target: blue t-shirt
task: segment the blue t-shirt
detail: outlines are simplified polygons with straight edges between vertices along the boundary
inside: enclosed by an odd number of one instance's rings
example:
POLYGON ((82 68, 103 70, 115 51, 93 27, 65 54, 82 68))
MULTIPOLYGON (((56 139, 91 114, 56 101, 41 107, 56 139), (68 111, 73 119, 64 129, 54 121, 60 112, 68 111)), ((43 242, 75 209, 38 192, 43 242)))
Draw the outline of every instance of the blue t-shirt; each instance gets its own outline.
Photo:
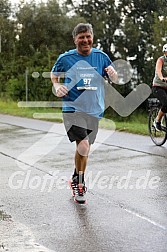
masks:
POLYGON ((75 111, 84 112, 91 115, 96 117, 101 118, 104 112, 104 81, 103 77, 108 76, 104 69, 110 65, 114 66, 113 65, 110 59, 107 54, 97 49, 93 48, 90 54, 86 56, 79 54, 76 49, 66 52, 60 55, 54 65, 52 71, 54 75, 59 76, 64 72, 64 85, 66 85, 69 91, 67 96, 63 96, 63 109, 62 107, 63 112, 71 112, 75 111), (93 90, 78 90, 77 88, 82 86, 89 87, 93 87, 93 90))

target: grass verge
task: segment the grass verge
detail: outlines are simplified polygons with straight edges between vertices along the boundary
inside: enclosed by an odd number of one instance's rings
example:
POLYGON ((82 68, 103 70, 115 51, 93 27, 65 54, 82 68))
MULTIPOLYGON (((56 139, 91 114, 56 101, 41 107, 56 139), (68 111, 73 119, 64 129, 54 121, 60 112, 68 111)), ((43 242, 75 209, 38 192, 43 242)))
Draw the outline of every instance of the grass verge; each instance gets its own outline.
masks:
MULTIPOLYGON (((117 131, 121 131, 138 134, 144 135, 148 135, 147 116, 147 114, 144 114, 140 112, 135 112, 135 113, 126 118, 122 118, 118 116, 111 117, 107 116, 108 119, 104 118, 100 121, 100 128, 103 128, 112 130, 116 128, 117 131)), ((30 118, 34 118, 43 120, 59 122, 62 122, 62 116, 61 109, 49 108, 20 108, 18 107, 16 102, 10 101, 0 101, 0 113, 2 114, 6 114, 30 118)))

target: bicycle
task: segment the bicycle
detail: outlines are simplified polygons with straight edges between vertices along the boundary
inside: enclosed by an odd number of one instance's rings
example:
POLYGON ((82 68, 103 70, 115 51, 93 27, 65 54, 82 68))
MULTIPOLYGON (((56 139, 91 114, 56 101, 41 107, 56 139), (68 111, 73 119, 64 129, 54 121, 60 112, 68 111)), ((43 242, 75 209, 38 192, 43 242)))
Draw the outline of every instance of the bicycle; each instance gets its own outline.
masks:
POLYGON ((152 140, 157 146, 161 146, 166 142, 167 138, 167 115, 165 114, 162 119, 161 122, 162 127, 161 125, 162 130, 160 131, 156 130, 153 124, 155 119, 157 116, 159 110, 161 106, 160 101, 156 98, 149 98, 148 101, 149 112, 148 121, 148 126, 149 134, 152 140))

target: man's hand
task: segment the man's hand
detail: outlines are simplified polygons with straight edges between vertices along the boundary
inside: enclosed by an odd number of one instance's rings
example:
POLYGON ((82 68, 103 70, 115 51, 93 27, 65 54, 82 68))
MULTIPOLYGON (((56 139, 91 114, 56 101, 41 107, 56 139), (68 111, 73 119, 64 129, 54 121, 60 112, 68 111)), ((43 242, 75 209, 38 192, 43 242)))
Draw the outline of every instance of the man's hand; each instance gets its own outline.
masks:
POLYGON ((62 97, 67 95, 68 94, 68 90, 66 86, 59 84, 55 84, 57 85, 54 85, 56 92, 56 96, 61 98, 62 97))
POLYGON ((66 86, 60 83, 60 77, 59 77, 53 74, 55 73, 51 72, 51 80, 53 84, 54 88, 56 92, 56 96, 61 98, 62 97, 67 95, 68 94, 68 90, 66 86))
POLYGON ((105 69, 105 70, 112 81, 113 81, 117 80, 118 76, 116 70, 110 65, 106 68, 105 69))

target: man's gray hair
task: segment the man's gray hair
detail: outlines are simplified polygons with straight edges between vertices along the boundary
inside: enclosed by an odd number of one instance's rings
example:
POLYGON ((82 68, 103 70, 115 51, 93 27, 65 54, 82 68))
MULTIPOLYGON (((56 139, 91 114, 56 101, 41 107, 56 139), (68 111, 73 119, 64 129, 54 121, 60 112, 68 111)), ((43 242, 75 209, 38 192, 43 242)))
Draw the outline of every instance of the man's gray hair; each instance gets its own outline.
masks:
POLYGON ((87 23, 86 24, 84 23, 79 23, 74 29, 72 33, 73 38, 75 38, 79 33, 86 32, 90 32, 93 36, 93 29, 91 24, 87 23))

